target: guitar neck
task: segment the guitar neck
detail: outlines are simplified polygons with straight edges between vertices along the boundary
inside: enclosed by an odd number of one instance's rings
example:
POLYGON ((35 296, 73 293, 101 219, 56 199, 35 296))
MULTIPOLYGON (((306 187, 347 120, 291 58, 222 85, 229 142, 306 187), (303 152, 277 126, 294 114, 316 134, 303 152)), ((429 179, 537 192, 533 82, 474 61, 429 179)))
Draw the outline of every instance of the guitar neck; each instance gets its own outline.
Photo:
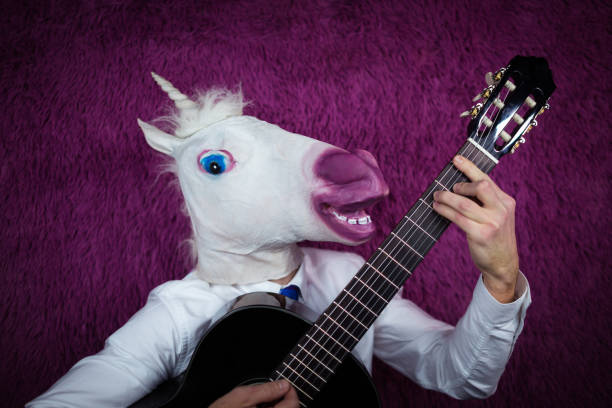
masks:
MULTIPOLYGON (((432 210, 433 192, 440 190, 451 190, 456 183, 468 180, 452 163, 448 163, 399 223, 331 304, 321 315, 272 374, 275 379, 288 378, 299 393, 302 406, 315 397, 331 376, 347 354, 351 351, 434 245, 449 225, 449 221, 432 210)), ((457 153, 472 161, 484 172, 488 174, 496 165, 497 160, 469 139, 457 153)))

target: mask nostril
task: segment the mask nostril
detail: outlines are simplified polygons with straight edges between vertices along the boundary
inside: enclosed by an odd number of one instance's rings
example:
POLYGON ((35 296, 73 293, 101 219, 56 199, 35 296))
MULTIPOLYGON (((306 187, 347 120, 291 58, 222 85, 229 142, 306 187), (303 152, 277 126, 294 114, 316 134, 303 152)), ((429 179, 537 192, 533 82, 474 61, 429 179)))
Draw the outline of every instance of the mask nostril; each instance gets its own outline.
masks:
POLYGON ((373 176, 373 171, 369 164, 363 159, 357 155, 344 151, 335 149, 322 154, 315 166, 315 174, 319 177, 335 184, 344 185, 368 179, 373 176))

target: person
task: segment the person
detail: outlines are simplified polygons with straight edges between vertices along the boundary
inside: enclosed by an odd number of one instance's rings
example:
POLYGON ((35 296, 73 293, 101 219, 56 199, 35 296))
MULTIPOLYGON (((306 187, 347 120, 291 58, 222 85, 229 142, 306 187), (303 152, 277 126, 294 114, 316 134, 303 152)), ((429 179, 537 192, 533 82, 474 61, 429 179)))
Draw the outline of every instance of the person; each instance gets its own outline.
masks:
MULTIPOLYGON (((320 315, 366 262, 358 254, 297 246, 299 240, 330 241, 356 245, 372 237, 375 228, 361 206, 387 196, 388 188, 373 156, 362 149, 353 153, 295 133, 241 113, 245 103, 241 93, 212 90, 193 102, 157 73, 151 76, 177 105, 174 135, 138 120, 149 146, 174 158, 179 182, 192 223, 198 260, 194 269, 182 279, 164 283, 152 290, 144 307, 106 340, 103 350, 78 362, 46 392, 27 404, 27 408, 96 406, 101 408, 127 406, 147 395, 165 380, 183 374, 200 339, 212 323, 212 319, 228 302, 243 294, 253 292, 279 292, 288 285, 300 288, 299 300, 320 315)), ((455 327, 429 316, 414 303, 396 294, 352 351, 370 373, 374 355, 425 388, 443 392, 455 398, 483 398, 493 394, 522 328, 526 311, 531 301, 529 286, 519 267, 514 224, 514 200, 466 157, 456 156, 453 163, 471 181, 454 185, 454 191, 439 191, 434 194, 433 209, 465 232, 472 260, 480 272, 470 304, 455 327)), ((295 407, 294 388, 283 382, 235 389, 213 403, 213 407, 238 407, 262 402, 295 407)))

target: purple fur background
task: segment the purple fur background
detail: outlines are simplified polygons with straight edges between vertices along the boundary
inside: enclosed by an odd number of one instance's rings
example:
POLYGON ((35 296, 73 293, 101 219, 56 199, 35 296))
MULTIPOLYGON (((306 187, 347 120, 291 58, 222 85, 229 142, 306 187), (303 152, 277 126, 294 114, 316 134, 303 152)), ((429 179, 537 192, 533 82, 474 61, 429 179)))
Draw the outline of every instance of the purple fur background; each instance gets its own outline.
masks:
MULTIPOLYGON (((0 153, 0 329, 0 392, 6 406, 19 406, 45 390, 80 358, 99 351, 105 339, 145 303, 148 292, 162 282, 183 277, 191 267, 183 241, 189 237, 189 223, 181 211, 182 199, 169 174, 159 174, 164 158, 147 146, 135 118, 150 120, 167 112, 168 100, 148 74, 152 70, 166 77, 187 94, 216 85, 233 87, 240 84, 251 103, 245 113, 348 149, 365 148, 377 157, 392 194, 372 212, 382 230, 371 243, 352 249, 367 257, 465 140, 467 122, 457 117, 484 86, 484 73, 502 67, 516 54, 547 57, 558 88, 547 111, 516 154, 501 161, 492 178, 517 199, 517 229, 522 267, 531 285, 533 300, 523 331, 496 394, 487 400, 462 402, 420 388, 381 363, 375 365, 374 378, 386 408, 410 406, 605 406, 612 400, 610 224, 610 177, 611 6, 609 2, 487 1, 307 1, 146 2, 142 1, 50 1, 28 5, 16 2, 4 4, 1 18, 2 95, 0 153)), ((452 226, 406 286, 404 294, 435 316, 455 324, 467 305, 478 273, 470 262, 463 234, 452 226)))

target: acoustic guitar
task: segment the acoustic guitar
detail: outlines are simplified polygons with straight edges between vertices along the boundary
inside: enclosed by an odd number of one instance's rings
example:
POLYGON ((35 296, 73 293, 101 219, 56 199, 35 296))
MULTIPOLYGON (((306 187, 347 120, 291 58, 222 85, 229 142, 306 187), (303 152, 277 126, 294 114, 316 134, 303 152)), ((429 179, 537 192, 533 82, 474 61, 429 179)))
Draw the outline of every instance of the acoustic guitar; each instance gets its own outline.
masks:
MULTIPOLYGON (((433 192, 440 190, 452 190, 454 184, 469 180, 449 162, 389 235, 324 312, 317 317, 303 305, 277 294, 257 293, 241 296, 224 308, 199 343, 186 372, 178 378, 164 383, 154 392, 131 407, 206 407, 238 385, 260 383, 285 378, 293 385, 299 396, 301 407, 379 407, 379 397, 367 371, 350 352, 445 231, 450 222, 432 210, 433 192)), ((486 76, 487 86, 474 100, 477 104, 462 115, 471 117, 468 127, 468 139, 457 153, 473 161, 485 173, 490 173, 501 157, 513 152, 525 141, 524 135, 537 125, 536 117, 550 107, 547 102, 555 87, 546 59, 533 57, 515 56, 505 68, 486 76)))

